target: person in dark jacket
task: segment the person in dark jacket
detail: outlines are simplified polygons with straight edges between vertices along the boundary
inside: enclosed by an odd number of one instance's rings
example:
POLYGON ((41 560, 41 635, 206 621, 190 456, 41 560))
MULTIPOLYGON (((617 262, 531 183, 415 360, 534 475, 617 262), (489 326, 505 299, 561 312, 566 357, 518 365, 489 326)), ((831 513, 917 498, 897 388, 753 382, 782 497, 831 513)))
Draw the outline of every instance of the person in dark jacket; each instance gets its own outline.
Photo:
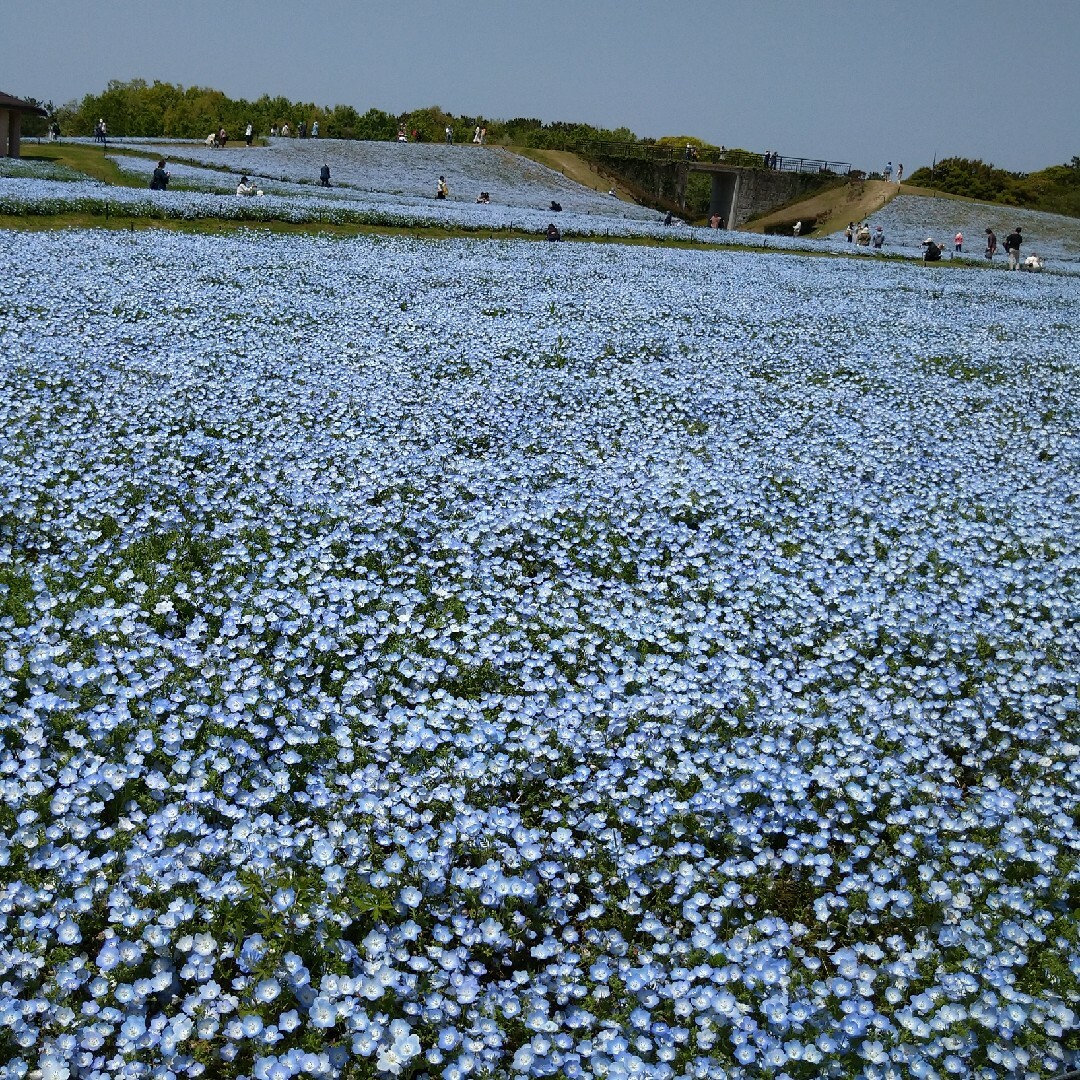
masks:
POLYGON ((923 243, 924 253, 923 258, 925 262, 936 261, 940 261, 942 252, 942 248, 931 238, 927 238, 923 243))
POLYGON ((330 169, 328 163, 324 163, 320 170, 320 186, 326 187, 330 187, 330 169))
POLYGON ((1020 249, 1022 242, 1021 229, 1017 226, 1006 238, 1004 242, 1004 249, 1008 257, 1008 269, 1013 270, 1018 269, 1020 264, 1020 249))
POLYGON ((168 185, 171 174, 165 169, 165 159, 160 159, 154 171, 149 185, 151 190, 166 190, 168 185))

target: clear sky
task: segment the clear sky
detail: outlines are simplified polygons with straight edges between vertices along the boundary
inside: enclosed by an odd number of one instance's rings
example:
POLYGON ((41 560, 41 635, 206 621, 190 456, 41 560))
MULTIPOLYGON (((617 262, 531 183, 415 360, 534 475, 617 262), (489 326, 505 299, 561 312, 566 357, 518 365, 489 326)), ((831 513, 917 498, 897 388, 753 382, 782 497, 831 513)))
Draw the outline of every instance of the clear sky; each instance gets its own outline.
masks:
POLYGON ((267 93, 322 105, 346 104, 396 113, 435 104, 455 114, 579 121, 605 127, 627 126, 639 136, 694 135, 714 143, 852 163, 868 170, 903 162, 907 171, 947 155, 979 158, 1005 169, 1031 171, 1080 156, 1080 0, 474 0, 96 0, 3 0, 4 43, 0 60, 0 92, 63 104, 132 77, 208 87, 251 100, 267 93))

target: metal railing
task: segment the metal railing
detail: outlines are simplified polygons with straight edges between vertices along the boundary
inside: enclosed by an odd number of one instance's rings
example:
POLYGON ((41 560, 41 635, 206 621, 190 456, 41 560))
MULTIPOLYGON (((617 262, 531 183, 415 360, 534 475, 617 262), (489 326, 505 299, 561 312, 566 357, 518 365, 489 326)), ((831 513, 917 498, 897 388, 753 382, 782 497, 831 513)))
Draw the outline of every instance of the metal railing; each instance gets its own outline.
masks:
POLYGON ((819 173, 826 172, 847 176, 851 169, 850 163, 772 155, 767 165, 765 155, 737 149, 683 147, 626 141, 596 140, 578 142, 574 148, 578 153, 661 162, 681 162, 730 165, 736 167, 802 173, 819 173))

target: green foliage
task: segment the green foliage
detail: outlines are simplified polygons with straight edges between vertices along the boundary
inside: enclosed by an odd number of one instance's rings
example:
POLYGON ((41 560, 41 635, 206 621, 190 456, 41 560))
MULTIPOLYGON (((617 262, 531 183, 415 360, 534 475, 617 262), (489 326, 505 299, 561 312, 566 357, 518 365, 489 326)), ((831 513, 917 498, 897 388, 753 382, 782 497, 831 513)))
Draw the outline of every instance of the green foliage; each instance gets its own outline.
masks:
POLYGON ((583 141, 637 141, 630 128, 601 129, 585 124, 562 122, 547 124, 536 118, 517 118, 505 121, 477 116, 454 116, 435 104, 398 115, 372 107, 362 114, 351 105, 341 104, 325 107, 265 95, 254 101, 230 99, 220 91, 203 87, 188 87, 136 79, 128 82, 112 81, 102 94, 91 94, 58 110, 58 117, 65 134, 90 136, 98 119, 104 118, 112 136, 153 137, 200 139, 224 126, 229 139, 241 139, 247 124, 252 123, 256 137, 265 137, 273 126, 288 123, 294 132, 302 119, 310 127, 317 120, 324 136, 344 139, 393 140, 401 123, 412 138, 430 142, 443 142, 447 125, 453 129, 456 142, 470 142, 476 126, 487 128, 487 142, 545 149, 568 149, 583 141))
POLYGON ((1074 156, 1070 163, 1028 174, 1005 171, 976 159, 948 158, 938 162, 932 168, 922 167, 910 176, 909 181, 914 185, 928 187, 950 194, 1013 206, 1023 207, 1080 217, 1080 157, 1074 156))
POLYGON ((45 102, 33 97, 24 97, 23 100, 44 110, 48 115, 42 116, 27 112, 22 115, 21 126, 22 137, 42 137, 48 134, 48 128, 56 111, 52 101, 45 102))

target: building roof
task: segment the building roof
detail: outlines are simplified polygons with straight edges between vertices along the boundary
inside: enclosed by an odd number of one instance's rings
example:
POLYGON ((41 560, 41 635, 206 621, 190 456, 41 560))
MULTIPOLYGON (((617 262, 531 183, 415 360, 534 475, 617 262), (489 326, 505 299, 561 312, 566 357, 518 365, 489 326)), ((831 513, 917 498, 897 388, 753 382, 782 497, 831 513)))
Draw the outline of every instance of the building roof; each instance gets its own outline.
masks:
POLYGON ((29 112, 35 113, 44 116, 48 115, 47 111, 31 102, 0 92, 0 109, 29 112))

